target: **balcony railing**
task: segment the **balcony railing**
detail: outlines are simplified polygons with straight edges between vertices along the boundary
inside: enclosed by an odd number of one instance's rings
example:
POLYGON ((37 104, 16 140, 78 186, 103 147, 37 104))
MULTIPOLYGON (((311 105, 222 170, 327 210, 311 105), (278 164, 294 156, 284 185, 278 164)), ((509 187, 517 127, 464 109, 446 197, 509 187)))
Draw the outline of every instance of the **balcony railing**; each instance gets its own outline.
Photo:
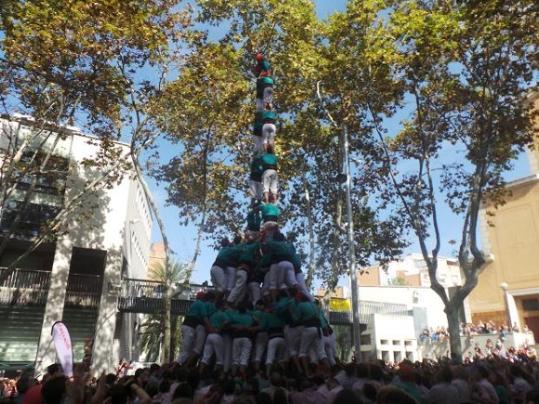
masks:
MULTIPOLYGON (((153 314, 162 313, 164 309, 164 300, 163 300, 165 289, 164 284, 158 281, 137 279, 127 278, 122 279, 122 289, 118 304, 119 311, 153 314)), ((171 310, 173 314, 182 315, 186 313, 191 303, 189 299, 190 296, 183 293, 177 298, 172 299, 172 305, 171 310)))
POLYGON ((101 294, 102 284, 102 277, 97 275, 79 274, 73 274, 69 273, 65 302, 65 306, 73 306, 90 307, 94 308, 98 307, 101 294))
MULTIPOLYGON (((41 305, 45 304, 47 297, 47 293, 50 283, 50 272, 46 271, 15 269, 0 285, 0 304, 32 304, 41 305)), ((8 269, 4 267, 0 267, 0 274, 3 274, 8 269)))
MULTIPOLYGON (((50 281, 51 271, 46 271, 19 269, 15 269, 0 285, 0 304, 19 305, 43 305, 46 303, 48 290, 50 286, 50 281)), ((100 276, 81 274, 69 274, 65 302, 66 306, 97 307, 100 299, 102 278, 100 276)), ((0 274, 7 270, 6 268, 0 268, 0 274)))

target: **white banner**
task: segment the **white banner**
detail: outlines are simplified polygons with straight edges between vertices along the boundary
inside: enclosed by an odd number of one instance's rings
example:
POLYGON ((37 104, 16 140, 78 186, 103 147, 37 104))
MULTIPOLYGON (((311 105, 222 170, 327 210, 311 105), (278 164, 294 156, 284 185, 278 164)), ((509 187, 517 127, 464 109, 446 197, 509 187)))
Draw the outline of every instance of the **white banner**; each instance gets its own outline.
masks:
POLYGON ((69 377, 73 377, 73 352, 72 348, 71 339, 67 328, 63 322, 58 321, 53 324, 52 329, 52 336, 59 361, 63 369, 65 376, 69 377))

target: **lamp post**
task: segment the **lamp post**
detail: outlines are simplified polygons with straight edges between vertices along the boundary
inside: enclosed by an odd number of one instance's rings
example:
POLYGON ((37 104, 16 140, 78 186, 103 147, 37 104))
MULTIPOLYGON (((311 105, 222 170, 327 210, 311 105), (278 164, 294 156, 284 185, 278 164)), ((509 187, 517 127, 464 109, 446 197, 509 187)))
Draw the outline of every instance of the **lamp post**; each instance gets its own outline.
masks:
POLYGON ((351 180, 349 154, 349 146, 347 128, 343 125, 342 134, 343 169, 343 173, 346 178, 345 182, 346 192, 347 218, 348 222, 349 266, 351 288, 352 310, 352 331, 356 362, 359 362, 361 353, 360 347, 361 343, 360 336, 361 332, 359 318, 359 294, 356 269, 355 260, 355 253, 354 236, 353 219, 351 197, 351 180))
POLYGON ((508 295, 507 289, 508 291, 508 285, 505 281, 500 284, 500 288, 502 289, 504 296, 504 300, 506 315, 506 321, 509 328, 510 330, 512 327, 512 319, 510 311, 508 295))

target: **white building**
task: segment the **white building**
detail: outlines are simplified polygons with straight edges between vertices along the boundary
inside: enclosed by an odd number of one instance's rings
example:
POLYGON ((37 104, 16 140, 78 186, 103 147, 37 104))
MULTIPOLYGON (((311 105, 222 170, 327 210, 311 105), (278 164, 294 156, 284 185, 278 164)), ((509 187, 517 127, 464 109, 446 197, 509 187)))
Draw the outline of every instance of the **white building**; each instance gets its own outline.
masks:
POLYGON ((0 284, 0 363, 15 365, 35 362, 38 373, 42 373, 45 367, 57 360, 51 338, 51 326, 55 321, 63 320, 69 328, 72 337, 76 362, 82 360, 85 346, 93 339, 92 361, 94 373, 113 370, 120 358, 136 359, 135 314, 119 313, 117 301, 121 277, 145 278, 150 246, 152 219, 141 185, 129 168, 128 146, 119 142, 113 144, 119 155, 114 161, 98 167, 85 162, 97 159, 101 163, 99 141, 71 127, 49 127, 36 136, 38 130, 30 117, 12 117, 0 120, 0 169, 5 171, 7 159, 12 147, 20 148, 25 140, 30 140, 22 159, 30 159, 41 142, 37 158, 42 160, 51 149, 52 172, 40 174, 25 216, 14 233, 8 230, 34 177, 29 175, 16 180, 13 192, 0 212, 0 240, 10 233, 8 246, 0 255, 0 272, 23 253, 40 235, 43 222, 63 209, 69 212, 61 223, 57 239, 48 240, 16 265, 17 269, 9 278, 0 284), (106 187, 97 186, 89 192, 82 192, 105 175, 114 176, 120 173, 125 162, 127 173, 106 187))

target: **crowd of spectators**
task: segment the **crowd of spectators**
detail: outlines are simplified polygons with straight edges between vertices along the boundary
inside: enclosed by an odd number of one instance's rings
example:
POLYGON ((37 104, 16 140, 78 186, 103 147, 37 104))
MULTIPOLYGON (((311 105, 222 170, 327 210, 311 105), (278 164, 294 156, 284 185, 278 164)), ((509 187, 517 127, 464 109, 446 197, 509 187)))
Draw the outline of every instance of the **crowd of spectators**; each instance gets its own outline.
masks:
MULTIPOLYGON (((522 330, 515 323, 511 328, 507 325, 498 325, 491 321, 479 322, 478 324, 468 323, 460 323, 460 335, 463 336, 472 337, 477 335, 490 334, 498 334, 503 338, 504 335, 514 332, 519 332, 528 333, 529 329, 525 324, 522 330)), ((420 335, 420 341, 425 343, 428 342, 443 342, 449 337, 449 333, 447 327, 440 327, 434 328, 425 328, 420 335)))
POLYGON ((539 364, 529 351, 523 351, 509 359, 493 355, 483 358, 476 356, 462 364, 452 364, 446 358, 436 362, 427 360, 413 363, 405 360, 399 364, 389 365, 382 362, 337 364, 329 375, 320 369, 312 369, 312 376, 308 378, 297 373, 293 367, 286 368, 275 367, 267 378, 264 373, 251 371, 241 376, 234 377, 220 373, 202 372, 175 364, 165 366, 153 365, 135 370, 133 376, 121 376, 126 368, 119 368, 118 372, 92 379, 89 370, 81 365, 75 367, 73 378, 66 378, 57 364, 51 365, 42 380, 36 381, 31 371, 24 371, 15 379, 0 380, 0 403, 45 404, 96 404, 100 403, 145 404, 161 403, 168 404, 345 404, 378 403, 383 404, 446 403, 450 404, 467 403, 502 404, 539 403, 539 364))

